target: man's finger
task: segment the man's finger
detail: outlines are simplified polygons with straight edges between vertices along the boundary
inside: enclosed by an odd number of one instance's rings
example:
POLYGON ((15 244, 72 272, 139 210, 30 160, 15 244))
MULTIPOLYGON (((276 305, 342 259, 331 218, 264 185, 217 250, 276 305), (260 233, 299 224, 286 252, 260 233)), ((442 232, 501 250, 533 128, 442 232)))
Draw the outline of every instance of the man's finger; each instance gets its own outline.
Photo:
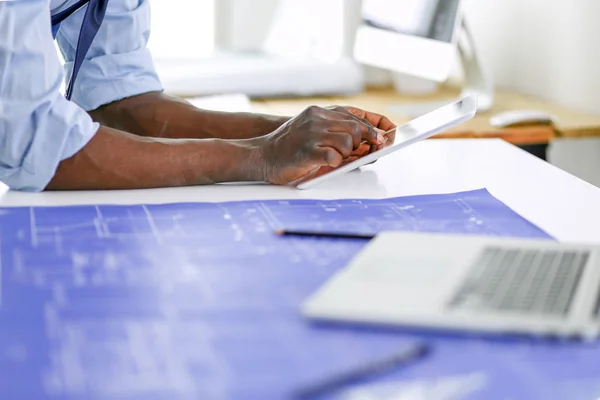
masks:
POLYGON ((362 143, 383 144, 387 143, 387 138, 382 134, 374 130, 373 128, 354 120, 343 120, 327 123, 327 131, 332 132, 341 132, 346 133, 352 136, 353 144, 353 148, 358 148, 362 143))
POLYGON ((373 124, 368 120, 350 112, 349 110, 344 107, 340 106, 334 106, 328 109, 328 110, 344 116, 343 118, 347 119, 354 120, 376 130, 378 129, 376 125, 373 124))
POLYGON ((375 127, 384 131, 390 130, 396 127, 387 117, 380 115, 376 113, 369 112, 355 107, 347 106, 343 106, 347 111, 353 115, 360 117, 366 120, 370 123, 375 127))
POLYGON ((371 149, 371 145, 364 143, 362 144, 352 152, 351 156, 354 156, 361 157, 370 153, 371 149))
POLYGON ((350 156, 354 149, 354 138, 349 134, 345 132, 328 132, 320 135, 316 143, 319 147, 328 147, 334 149, 345 158, 350 156))
POLYGON ((334 149, 330 147, 322 147, 320 146, 315 148, 312 159, 315 162, 335 168, 336 168, 342 164, 344 157, 338 152, 334 149))
MULTIPOLYGON (((321 164, 321 166, 315 168, 303 176, 293 181, 287 184, 294 187, 300 184, 326 174, 334 170, 351 162, 355 161, 361 157, 353 155, 347 158, 343 159, 339 159, 336 154, 329 149, 323 148, 323 152, 319 156, 321 160, 328 160, 332 161, 332 165, 326 164, 328 165, 321 164)), ((322 162, 324 161, 317 161, 317 163, 322 162)))
MULTIPOLYGON (((360 130, 362 138, 361 142, 366 141, 372 144, 383 144, 388 140, 382 135, 384 131, 379 130, 367 121, 358 117, 339 107, 340 112, 333 110, 333 107, 327 108, 323 108, 316 106, 311 106, 306 109, 305 112, 313 117, 313 123, 316 124, 320 127, 322 122, 339 121, 351 121, 360 125, 348 125, 346 127, 350 126, 351 129, 335 129, 327 126, 327 131, 344 131, 353 135, 360 130)), ((358 146, 360 142, 355 145, 358 146)))
POLYGON ((333 111, 347 115, 367 125, 372 127, 377 128, 377 125, 374 124, 365 118, 362 117, 349 111, 348 107, 340 106, 333 106, 329 108, 329 109, 333 111))
POLYGON ((350 115, 329 110, 325 117, 331 120, 335 120, 336 124, 331 123, 331 129, 329 126, 327 131, 332 131, 345 132, 353 135, 354 143, 354 147, 358 147, 363 141, 376 145, 385 144, 387 141, 386 137, 379 131, 371 125, 363 123, 350 115))

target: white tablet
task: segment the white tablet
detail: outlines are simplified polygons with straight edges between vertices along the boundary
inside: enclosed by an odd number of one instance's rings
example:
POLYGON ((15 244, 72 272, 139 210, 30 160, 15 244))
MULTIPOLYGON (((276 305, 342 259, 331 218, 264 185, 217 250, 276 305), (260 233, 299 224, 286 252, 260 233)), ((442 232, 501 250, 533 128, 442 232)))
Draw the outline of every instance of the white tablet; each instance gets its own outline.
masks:
POLYGON ((299 189, 308 189, 327 181, 340 175, 349 172, 417 142, 428 138, 467 121, 471 119, 477 113, 477 96, 471 95, 437 109, 396 128, 396 132, 395 143, 391 146, 369 154, 355 161, 338 168, 328 173, 301 183, 296 187, 299 189))

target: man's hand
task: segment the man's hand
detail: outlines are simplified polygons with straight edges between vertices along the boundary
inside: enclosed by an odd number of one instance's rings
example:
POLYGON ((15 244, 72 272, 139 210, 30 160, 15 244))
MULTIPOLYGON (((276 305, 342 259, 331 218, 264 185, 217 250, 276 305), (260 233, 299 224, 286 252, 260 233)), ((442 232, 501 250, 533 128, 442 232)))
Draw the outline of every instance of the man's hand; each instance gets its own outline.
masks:
MULTIPOLYGON (((358 149, 354 151, 351 158, 344 160, 343 166, 344 165, 357 159, 363 156, 379 150, 385 147, 389 147, 394 143, 396 131, 395 130, 396 126, 387 118, 378 114, 368 112, 354 107, 344 106, 334 106, 334 107, 329 108, 339 112, 343 112, 353 116, 367 124, 369 124, 380 130, 385 136, 387 141, 384 145, 374 146, 364 143, 358 149)), ((312 179, 315 177, 323 175, 334 169, 330 167, 324 167, 312 175, 302 180, 312 179)), ((374 164, 377 161, 374 161, 366 165, 374 164)))
MULTIPOLYGON (((356 160, 366 155, 385 147, 391 146, 394 142, 396 125, 391 122, 388 118, 353 107, 332 106, 325 109, 325 111, 332 111, 344 115, 347 119, 358 122, 363 129, 372 130, 379 134, 386 134, 384 140, 379 139, 376 144, 368 140, 362 139, 358 147, 353 147, 352 151, 349 156, 342 154, 342 159, 330 164, 323 163, 319 166, 309 170, 304 174, 288 181, 284 179, 286 184, 297 185, 303 182, 325 174, 333 170, 356 160)), ((295 170, 292 175, 299 174, 295 170)))
POLYGON ((370 125, 379 130, 385 132, 392 131, 386 135, 387 142, 380 147, 372 148, 370 152, 386 147, 391 146, 395 140, 395 131, 396 125, 392 123, 389 119, 381 115, 373 113, 357 108, 349 106, 334 106, 328 109, 339 112, 344 113, 352 116, 366 124, 370 125))
POLYGON ((379 127, 394 127, 388 119, 353 108, 337 107, 326 109, 312 106, 280 127, 275 131, 256 140, 259 146, 264 167, 264 177, 266 181, 276 184, 288 184, 299 180, 308 175, 318 174, 322 167, 332 169, 358 158, 373 150, 387 145, 388 140, 381 134, 385 131, 379 127))

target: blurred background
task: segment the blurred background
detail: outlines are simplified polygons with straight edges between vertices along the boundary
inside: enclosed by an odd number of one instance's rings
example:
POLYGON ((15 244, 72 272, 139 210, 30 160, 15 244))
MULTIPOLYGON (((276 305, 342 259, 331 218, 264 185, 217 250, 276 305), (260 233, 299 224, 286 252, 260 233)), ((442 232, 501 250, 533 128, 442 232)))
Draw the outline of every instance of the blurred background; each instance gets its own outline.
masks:
MULTIPOLYGON (((488 0, 484 1, 468 0, 464 2, 465 13, 471 24, 483 61, 491 70, 497 85, 538 95, 578 109, 600 114, 600 25, 596 22, 600 11, 600 2, 593 0, 578 0, 567 2, 556 0, 488 0)), ((185 59, 207 57, 217 49, 246 51, 259 49, 266 37, 282 0, 152 0, 153 28, 149 43, 156 59, 185 59)), ((297 3, 300 8, 310 8, 309 14, 328 14, 332 19, 328 35, 340 35, 335 28, 343 28, 343 40, 331 44, 350 56, 352 52, 353 35, 360 21, 361 0, 332 0, 316 2, 292 0, 286 3, 297 3)), ((367 67, 368 83, 383 84, 390 79, 389 73, 377 71, 367 67)), ((311 27, 312 21, 297 21, 306 27, 311 27)))
MULTIPOLYGON (((324 94, 351 95, 372 87, 393 86, 396 91, 429 92, 461 80, 462 74, 458 59, 449 78, 443 82, 433 82, 356 62, 353 51, 357 29, 368 10, 362 0, 152 0, 152 32, 149 44, 167 91, 190 97, 224 94, 237 94, 254 98, 315 96, 324 94), (289 81, 297 81, 297 87, 290 87, 289 81)), ((496 90, 504 90, 531 96, 588 116, 600 116, 600 26, 597 22, 600 6, 598 0, 577 0, 569 2, 554 0, 465 0, 462 4, 464 15, 470 26, 482 66, 492 78, 496 90)), ((548 149, 548 161, 595 184, 600 186, 600 141, 596 138, 587 136, 576 140, 554 139, 548 149)), ((418 31, 433 0, 374 0, 369 7, 393 7, 394 20, 418 31)), ((253 105, 239 96, 230 102, 240 108, 253 105)), ((390 48, 386 50, 393 57, 396 49, 390 48)))

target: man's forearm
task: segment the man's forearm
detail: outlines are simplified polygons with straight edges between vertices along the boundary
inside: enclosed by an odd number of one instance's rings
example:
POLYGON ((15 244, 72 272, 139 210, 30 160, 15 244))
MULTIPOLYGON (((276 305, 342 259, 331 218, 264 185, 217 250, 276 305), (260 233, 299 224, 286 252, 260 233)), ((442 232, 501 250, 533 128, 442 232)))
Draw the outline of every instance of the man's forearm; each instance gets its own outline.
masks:
POLYGON ((95 120, 103 125, 142 136, 166 138, 205 138, 246 139, 261 136, 274 131, 289 118, 276 116, 247 113, 228 113, 198 109, 189 103, 181 99, 156 92, 152 92, 114 102, 89 113, 95 120))
POLYGON ((54 177, 48 186, 48 190, 91 189, 123 189, 197 185, 231 181, 264 180, 260 150, 255 140, 222 140, 218 139, 202 140, 193 139, 185 140, 160 139, 142 137, 105 127, 101 127, 94 137, 85 147, 72 157, 61 162, 54 177))

